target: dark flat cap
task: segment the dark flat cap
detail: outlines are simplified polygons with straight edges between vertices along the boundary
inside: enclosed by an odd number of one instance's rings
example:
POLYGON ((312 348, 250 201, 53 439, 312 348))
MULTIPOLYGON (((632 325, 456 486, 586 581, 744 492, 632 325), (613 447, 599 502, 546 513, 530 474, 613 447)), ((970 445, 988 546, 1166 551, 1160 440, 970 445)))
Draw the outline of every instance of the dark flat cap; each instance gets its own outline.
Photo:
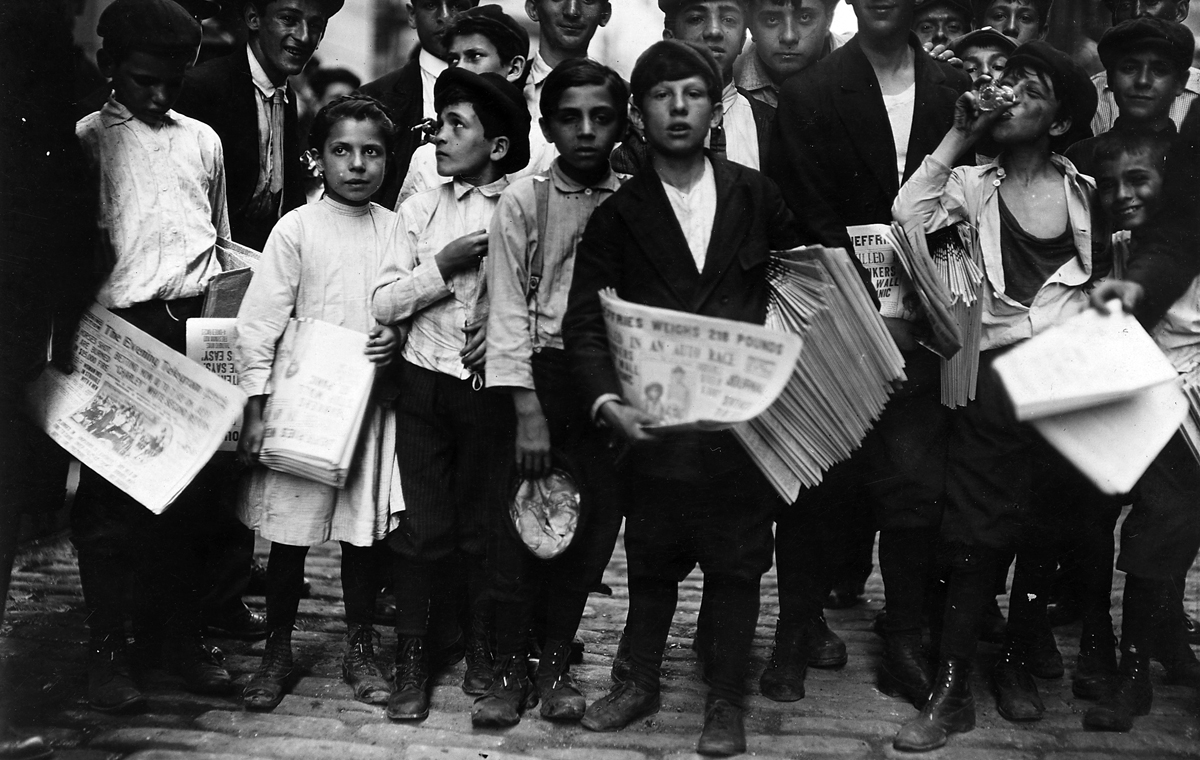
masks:
MULTIPOLYGON (((331 17, 341 10, 344 5, 345 0, 318 0, 327 19, 331 17)), ((237 6, 244 10, 253 0, 232 0, 238 4, 237 6)), ((225 0, 223 4, 229 4, 231 0, 225 0)))
POLYGON ((1177 69, 1185 70, 1191 65, 1195 47, 1195 39, 1190 29, 1181 23, 1153 18, 1137 18, 1125 21, 1107 30, 1101 38, 1098 47, 1099 56, 1106 70, 1114 67, 1122 54, 1134 49, 1152 48, 1164 53, 1177 69))
POLYGON ((503 77, 493 73, 477 74, 460 67, 452 67, 442 73, 434 84, 435 105, 440 112, 448 103, 443 102, 446 91, 456 88, 480 94, 488 104, 495 107, 495 112, 502 117, 505 124, 505 136, 509 141, 509 152, 498 165, 502 172, 509 174, 524 168, 530 160, 529 132, 531 127, 531 116, 522 91, 503 77))
POLYGON ((101 13, 97 26, 97 33, 103 40, 106 47, 137 50, 153 53, 177 55, 190 52, 194 56, 199 47, 202 36, 202 26, 183 6, 173 0, 116 0, 101 13))
POLYGON ((949 46, 956 54, 971 47, 978 47, 995 48, 1006 54, 1010 54, 1018 47, 1015 40, 989 26, 974 30, 953 40, 949 46))
POLYGON ((496 4, 488 4, 474 7, 457 15, 445 31, 442 38, 444 44, 448 45, 451 38, 464 34, 480 33, 493 40, 505 39, 514 44, 522 56, 529 56, 530 38, 525 28, 496 4))
POLYGON ((970 0, 916 0, 914 8, 917 12, 927 8, 939 5, 944 5, 955 11, 959 12, 962 16, 969 23, 974 19, 974 9, 970 0))
POLYGON ((1070 117, 1072 122, 1072 131, 1089 126, 1096 109, 1098 97, 1095 87, 1084 69, 1068 55, 1042 40, 1034 40, 1019 46, 1007 59, 1006 72, 1024 66, 1044 74, 1050 79, 1056 97, 1062 105, 1062 112, 1070 117))

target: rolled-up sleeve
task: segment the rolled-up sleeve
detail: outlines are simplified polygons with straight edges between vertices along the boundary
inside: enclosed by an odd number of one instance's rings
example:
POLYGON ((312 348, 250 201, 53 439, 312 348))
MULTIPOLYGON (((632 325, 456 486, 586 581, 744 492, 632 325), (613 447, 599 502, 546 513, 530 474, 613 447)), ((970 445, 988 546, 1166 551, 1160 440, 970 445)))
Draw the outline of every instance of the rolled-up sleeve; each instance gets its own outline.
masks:
POLYGON ((239 387, 249 396, 266 394, 277 345, 294 311, 301 277, 302 267, 299 242, 302 230, 294 216, 284 216, 272 231, 238 312, 236 325, 235 358, 239 374, 239 387))
POLYGON ((382 324, 393 325, 410 318, 416 313, 449 295, 451 291, 432 256, 423 261, 418 254, 418 243, 428 218, 413 213, 412 203, 402 205, 384 250, 381 269, 372 297, 371 308, 373 317, 382 324))
POLYGON ((937 230, 966 219, 967 214, 961 173, 942 163, 931 156, 927 156, 916 171, 901 187, 892 208, 893 217, 899 219, 919 218, 927 232, 937 230))
POLYGON ((510 387, 534 389, 531 361, 533 347, 525 285, 528 281, 529 245, 540 245, 540 241, 530 239, 531 216, 526 214, 517 195, 510 190, 501 197, 489 232, 487 266, 487 286, 490 296, 490 312, 488 317, 486 382, 488 387, 510 387))

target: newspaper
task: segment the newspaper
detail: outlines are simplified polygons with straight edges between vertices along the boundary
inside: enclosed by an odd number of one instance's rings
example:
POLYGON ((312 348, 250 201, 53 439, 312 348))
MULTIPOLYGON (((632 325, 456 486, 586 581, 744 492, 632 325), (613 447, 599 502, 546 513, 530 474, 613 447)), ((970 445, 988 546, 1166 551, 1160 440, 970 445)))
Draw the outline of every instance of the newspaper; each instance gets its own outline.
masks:
POLYGON ((218 236, 214 250, 223 271, 228 271, 245 268, 256 269, 262 254, 256 250, 224 238, 218 236))
POLYGON ((939 277, 936 265, 929 248, 924 227, 918 219, 910 219, 892 224, 893 239, 901 264, 910 277, 926 316, 931 332, 928 339, 920 339, 921 344, 933 351, 944 359, 951 359, 963 346, 962 330, 953 311, 953 299, 945 282, 939 277))
POLYGON ((922 315, 922 307, 907 274, 898 261, 890 224, 868 224, 847 227, 847 231, 852 241, 854 254, 867 270, 880 303, 879 308, 880 315, 886 318, 898 318, 910 321, 918 321, 922 315))
MULTIPOLYGON (((233 349, 236 338, 236 318, 191 318, 186 323, 186 356, 236 387, 239 384, 233 349)), ((243 418, 239 416, 219 446, 219 451, 236 452, 243 418)))
POLYGON ((268 467, 339 488, 345 486, 374 383, 376 367, 363 353, 368 336, 356 331, 312 319, 292 319, 278 344, 270 381, 270 396, 264 410, 264 432, 259 461, 268 467))
POLYGON ((650 427, 658 431, 717 430, 751 420, 775 402, 790 378, 803 344, 798 336, 777 332, 759 325, 634 304, 620 299, 609 290, 600 294, 610 347, 626 401, 660 421, 650 427))
POLYGON ((95 303, 82 317, 73 348, 76 371, 66 376, 51 366, 28 388, 32 417, 52 439, 86 465, 153 512, 162 513, 210 459, 236 419, 240 418, 247 398, 243 392, 95 303))

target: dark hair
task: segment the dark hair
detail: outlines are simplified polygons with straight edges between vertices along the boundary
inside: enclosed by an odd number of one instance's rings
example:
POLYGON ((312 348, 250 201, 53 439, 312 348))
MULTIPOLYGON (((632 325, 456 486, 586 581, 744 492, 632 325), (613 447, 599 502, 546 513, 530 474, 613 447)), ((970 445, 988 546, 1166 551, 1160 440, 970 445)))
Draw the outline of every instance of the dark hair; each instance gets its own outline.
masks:
POLYGON ((349 119, 361 121, 367 120, 375 122, 383 133, 386 150, 389 160, 393 154, 397 137, 397 128, 386 106, 374 98, 357 94, 338 97, 322 108, 315 116, 309 134, 309 147, 321 152, 334 124, 342 120, 349 119))
MULTIPOLYGON (((792 6, 794 10, 799 10, 802 0, 738 0, 740 4, 750 11, 756 8, 767 6, 773 6, 777 7, 792 6)), ((819 0, 828 13, 832 13, 836 8, 840 0, 819 0)))
POLYGON ((1165 171, 1167 154, 1172 144, 1173 133, 1157 133, 1140 130, 1112 130, 1096 137, 1093 151, 1094 163, 1098 167, 1101 162, 1111 161, 1127 156, 1145 156, 1160 173, 1165 171))
MULTIPOLYGON (((1049 18, 1053 3, 1053 0, 1028 0, 1027 4, 1033 6, 1038 13, 1039 17, 1039 28, 1044 29, 1048 27, 1049 23, 1049 18)), ((976 28, 980 28, 989 25, 986 20, 985 16, 995 0, 984 0, 977 5, 978 10, 975 20, 974 18, 976 28)))
POLYGON ((677 81, 699 75, 705 82, 710 100, 715 104, 721 101, 723 87, 720 71, 711 53, 705 48, 697 44, 673 39, 668 39, 654 43, 638 57, 631 78, 633 104, 641 109, 644 97, 651 88, 659 83, 677 81))
POLYGON ((543 118, 551 119, 557 111, 563 96, 567 90, 574 87, 593 86, 602 86, 606 88, 619 115, 620 130, 623 134, 628 114, 627 102, 629 96, 627 87, 619 75, 611 68, 586 58, 578 58, 565 61, 551 71, 544 81, 540 102, 540 111, 543 118))
POLYGON ((314 95, 318 97, 323 96, 328 87, 336 83, 343 83, 348 85, 356 91, 362 84, 361 79, 347 68, 319 68, 307 78, 314 95))
POLYGON ((513 34, 498 34, 496 23, 493 19, 460 14, 444 31, 441 39, 444 48, 448 50, 454 38, 474 34, 478 34, 489 40, 495 47, 499 58, 506 65, 510 64, 515 57, 519 56, 527 60, 520 77, 513 83, 519 88, 523 89, 527 81, 529 70, 529 50, 527 46, 522 50, 520 42, 513 34))

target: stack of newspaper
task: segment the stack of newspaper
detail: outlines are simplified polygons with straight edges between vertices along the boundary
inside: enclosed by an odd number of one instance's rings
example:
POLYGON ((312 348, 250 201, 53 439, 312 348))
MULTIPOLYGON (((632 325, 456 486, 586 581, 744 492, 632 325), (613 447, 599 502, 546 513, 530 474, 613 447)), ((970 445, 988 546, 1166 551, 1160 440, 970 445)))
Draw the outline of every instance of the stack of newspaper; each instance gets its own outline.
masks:
POLYGON ((261 253, 248 247, 218 236, 214 251, 222 268, 221 272, 213 276, 208 282, 202 313, 203 318, 235 318, 256 267, 261 257, 261 253))
POLYGON ((962 348, 951 357, 941 361, 941 403, 951 409, 963 406, 974 399, 977 384, 982 327, 982 300, 978 294, 985 275, 980 267, 976 229, 965 223, 927 234, 927 245, 933 260, 938 277, 945 286, 951 300, 950 313, 961 329, 962 348))
POLYGON ((270 396, 264 411, 264 432, 260 461, 267 467, 339 488, 345 486, 368 406, 375 377, 375 365, 365 357, 364 348, 367 339, 364 334, 316 320, 291 320, 279 343, 270 381, 270 396))
POLYGON ((901 263, 909 275, 923 307, 932 333, 931 338, 926 345, 945 360, 951 359, 963 346, 962 331, 953 311, 953 299, 945 281, 941 278, 929 249, 923 225, 918 218, 892 224, 893 236, 901 263))
POLYGON ((1187 417, 1190 408, 1178 384, 1176 370, 1144 329, 1114 301, 1107 316, 1090 309, 1010 350, 993 364, 1008 394, 1018 421, 1029 421, 1045 439, 1105 493, 1120 494, 1130 490, 1187 417))
POLYGON ((758 417, 732 429, 784 500, 794 501, 801 488, 820 484, 823 472, 856 449, 884 408, 896 382, 904 379, 904 361, 862 283, 845 250, 811 247, 779 253, 769 266, 772 291, 765 327, 801 336, 803 349, 792 376, 775 403, 758 417))

